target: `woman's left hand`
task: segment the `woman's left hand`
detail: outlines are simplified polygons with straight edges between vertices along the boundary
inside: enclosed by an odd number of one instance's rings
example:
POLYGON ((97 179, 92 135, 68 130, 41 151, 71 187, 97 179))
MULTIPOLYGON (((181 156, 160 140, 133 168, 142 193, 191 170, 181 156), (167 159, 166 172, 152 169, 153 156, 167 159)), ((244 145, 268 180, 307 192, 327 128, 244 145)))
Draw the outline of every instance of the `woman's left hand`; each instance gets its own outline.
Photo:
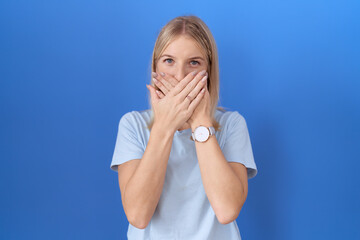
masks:
MULTIPOLYGON (((210 95, 207 87, 208 79, 205 85, 205 93, 203 97, 198 105, 195 109, 191 117, 187 121, 190 125, 192 129, 193 129, 199 125, 204 124, 208 125, 208 124, 212 125, 211 118, 210 99, 210 95)), ((166 94, 180 82, 172 76, 168 74, 158 74, 153 72, 152 75, 154 83, 162 92, 158 92, 158 96, 161 98, 165 97, 166 94)))

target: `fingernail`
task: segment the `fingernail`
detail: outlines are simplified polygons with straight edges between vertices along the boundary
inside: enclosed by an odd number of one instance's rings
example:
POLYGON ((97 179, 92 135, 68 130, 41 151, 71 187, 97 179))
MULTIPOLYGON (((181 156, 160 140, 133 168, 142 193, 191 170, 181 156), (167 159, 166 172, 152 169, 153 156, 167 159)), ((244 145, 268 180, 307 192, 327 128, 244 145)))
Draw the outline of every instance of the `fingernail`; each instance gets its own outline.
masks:
POLYGON ((156 72, 152 72, 152 76, 155 77, 159 76, 158 75, 156 72))
POLYGON ((196 69, 193 73, 192 71, 192 75, 195 76, 197 74, 197 70, 196 69))
POLYGON ((204 76, 201 80, 203 82, 205 82, 206 81, 208 76, 204 76))
POLYGON ((159 81, 157 79, 153 78, 154 83, 156 83, 156 85, 159 81))
POLYGON ((164 72, 160 72, 161 77, 162 76, 165 76, 165 73, 164 72))
POLYGON ((202 70, 200 73, 201 76, 205 76, 206 72, 206 70, 202 70))

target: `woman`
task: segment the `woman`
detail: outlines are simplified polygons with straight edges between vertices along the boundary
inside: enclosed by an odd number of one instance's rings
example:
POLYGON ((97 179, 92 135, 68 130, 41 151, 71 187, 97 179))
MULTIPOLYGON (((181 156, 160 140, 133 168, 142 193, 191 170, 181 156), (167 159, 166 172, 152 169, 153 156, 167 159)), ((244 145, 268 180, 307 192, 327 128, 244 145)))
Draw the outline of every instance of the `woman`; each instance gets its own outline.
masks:
POLYGON ((227 111, 217 106, 219 91, 219 80, 218 59, 216 45, 210 30, 202 20, 194 16, 181 16, 172 20, 163 27, 155 43, 152 60, 152 82, 147 87, 150 93, 151 109, 125 113, 120 120, 114 154, 110 168, 118 173, 119 184, 124 211, 130 224, 127 233, 128 239, 224 239, 229 240, 241 238, 236 219, 246 199, 248 190, 248 180, 257 174, 247 127, 245 120, 237 111, 227 111))

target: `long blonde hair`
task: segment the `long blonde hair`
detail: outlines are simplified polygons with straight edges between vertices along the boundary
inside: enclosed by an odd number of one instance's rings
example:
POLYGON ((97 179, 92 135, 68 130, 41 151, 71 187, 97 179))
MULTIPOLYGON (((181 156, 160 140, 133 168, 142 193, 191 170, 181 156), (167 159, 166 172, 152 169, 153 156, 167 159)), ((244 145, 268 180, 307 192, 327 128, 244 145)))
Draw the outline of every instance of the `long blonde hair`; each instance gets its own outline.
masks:
MULTIPOLYGON (((212 34, 206 24, 197 16, 190 15, 188 16, 180 16, 173 19, 162 28, 158 36, 153 50, 151 68, 152 72, 156 72, 156 67, 159 57, 170 43, 174 39, 181 35, 187 35, 197 42, 204 52, 206 53, 208 66, 207 73, 208 71, 208 79, 207 86, 209 91, 211 104, 211 113, 213 126, 218 132, 220 129, 220 124, 215 119, 215 115, 216 109, 223 111, 226 110, 222 107, 218 107, 219 93, 219 70, 217 46, 212 34)), ((151 98, 149 94, 149 102, 152 112, 151 120, 147 126, 150 130, 154 122, 153 109, 151 105, 151 98)), ((151 84, 155 89, 160 90, 151 80, 151 84)))

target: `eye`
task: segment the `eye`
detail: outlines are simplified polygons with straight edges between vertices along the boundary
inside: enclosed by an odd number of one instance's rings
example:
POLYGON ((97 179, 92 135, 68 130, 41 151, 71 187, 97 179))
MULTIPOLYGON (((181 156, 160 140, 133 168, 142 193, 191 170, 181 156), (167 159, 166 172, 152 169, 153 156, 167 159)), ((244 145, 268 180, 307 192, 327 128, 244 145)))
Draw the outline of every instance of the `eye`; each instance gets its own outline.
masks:
POLYGON ((193 63, 197 63, 195 64, 190 64, 194 66, 201 64, 197 61, 193 60, 193 61, 190 62, 193 63))
POLYGON ((164 60, 164 62, 171 63, 172 63, 173 60, 170 58, 168 58, 164 60), (168 61, 169 59, 170 61, 171 62, 168 61))

